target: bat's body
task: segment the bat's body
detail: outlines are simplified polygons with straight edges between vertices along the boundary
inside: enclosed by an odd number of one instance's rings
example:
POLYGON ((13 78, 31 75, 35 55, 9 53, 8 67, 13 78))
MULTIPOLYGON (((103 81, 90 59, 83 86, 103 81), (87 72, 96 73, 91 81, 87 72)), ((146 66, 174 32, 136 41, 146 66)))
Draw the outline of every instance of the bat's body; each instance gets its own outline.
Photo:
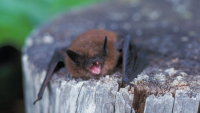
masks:
POLYGON ((92 78, 98 78, 101 76, 108 75, 106 74, 111 74, 116 67, 120 58, 123 57, 122 60, 122 64, 123 68, 122 73, 122 77, 123 83, 128 84, 133 86, 134 85, 129 83, 147 66, 148 62, 148 61, 145 56, 144 56, 138 52, 138 48, 136 48, 136 46, 130 44, 130 37, 121 37, 114 32, 110 31, 106 31, 101 29, 97 30, 90 30, 76 37, 67 49, 60 49, 56 50, 48 68, 46 77, 41 87, 40 91, 38 95, 38 99, 33 103, 35 104, 38 100, 42 99, 42 96, 45 88, 52 75, 54 70, 59 62, 65 62, 65 65, 68 71, 72 74, 74 78, 79 78, 79 77, 87 79, 92 78))
POLYGON ((73 77, 79 77, 92 78, 90 77, 99 78, 99 76, 102 76, 108 74, 112 72, 116 66, 120 54, 118 50, 117 52, 117 44, 116 46, 117 40, 117 36, 114 32, 102 30, 91 30, 82 34, 77 37, 74 40, 68 48, 69 49, 76 52, 80 53, 83 57, 81 60, 86 62, 82 63, 85 64, 82 68, 79 68, 76 64, 72 63, 72 61, 66 54, 66 61, 65 59, 66 66, 70 73, 71 73, 75 76, 73 77), (100 61, 98 62, 102 65, 99 68, 101 68, 99 71, 97 66, 93 66, 94 70, 93 68, 94 73, 93 73, 89 71, 91 69, 86 69, 83 67, 91 67, 85 65, 90 65, 94 63, 96 63, 92 61, 100 61), (102 46, 104 41, 105 36, 107 36, 108 37, 106 47, 108 51, 106 56, 103 56, 102 50, 102 46), (95 69, 96 67, 96 72, 97 74, 93 74, 95 73, 95 69), (98 70, 100 73, 98 75, 98 70))

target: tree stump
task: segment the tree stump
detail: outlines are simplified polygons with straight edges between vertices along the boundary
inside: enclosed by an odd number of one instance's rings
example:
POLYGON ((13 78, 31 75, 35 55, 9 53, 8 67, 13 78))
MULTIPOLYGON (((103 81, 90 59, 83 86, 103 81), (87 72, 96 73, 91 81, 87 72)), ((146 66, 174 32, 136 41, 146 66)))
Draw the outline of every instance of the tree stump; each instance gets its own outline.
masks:
POLYGON ((122 1, 113 1, 107 2, 82 10, 77 10, 67 14, 63 14, 33 31, 27 39, 23 50, 23 54, 22 58, 24 74, 24 88, 26 112, 29 113, 136 113, 191 113, 195 113, 199 112, 200 89, 200 35, 199 31, 200 27, 199 13, 200 5, 197 0, 189 1, 186 0, 182 1, 170 0, 172 1, 148 0, 122 1), (49 62, 56 48, 60 48, 67 47, 74 38, 86 30, 102 28, 107 30, 111 30, 120 33, 124 33, 131 36, 134 43, 142 47, 146 48, 149 53, 150 65, 133 81, 135 88, 129 86, 121 87, 121 73, 116 72, 112 75, 107 75, 99 80, 92 79, 87 81, 70 78, 70 74, 63 68, 54 74, 48 86, 45 90, 42 100, 33 105, 34 100, 37 98, 37 94, 44 79, 49 62))

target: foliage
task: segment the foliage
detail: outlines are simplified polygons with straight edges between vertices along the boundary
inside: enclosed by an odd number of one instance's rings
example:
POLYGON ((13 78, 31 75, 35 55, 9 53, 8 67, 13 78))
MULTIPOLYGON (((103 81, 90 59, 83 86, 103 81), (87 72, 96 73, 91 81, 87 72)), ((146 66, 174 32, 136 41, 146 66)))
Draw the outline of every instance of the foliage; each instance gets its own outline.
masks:
POLYGON ((48 20, 53 16, 59 12, 70 9, 74 7, 80 7, 85 6, 92 3, 100 1, 101 0, 0 0, 0 46, 8 44, 14 46, 19 49, 23 46, 25 38, 34 27, 42 23, 43 22, 48 20))

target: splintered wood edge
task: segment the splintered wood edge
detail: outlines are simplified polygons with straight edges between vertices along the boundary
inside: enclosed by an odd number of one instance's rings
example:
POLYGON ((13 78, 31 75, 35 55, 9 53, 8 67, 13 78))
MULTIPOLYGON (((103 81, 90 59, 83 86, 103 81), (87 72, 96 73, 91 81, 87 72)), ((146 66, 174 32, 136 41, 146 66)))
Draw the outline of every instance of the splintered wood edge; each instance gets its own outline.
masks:
POLYGON ((89 80, 73 79, 66 76, 71 76, 69 75, 63 75, 65 76, 54 74, 50 84, 51 91, 52 107, 49 108, 55 109, 55 106, 63 106, 63 102, 65 107, 59 107, 62 109, 56 109, 58 110, 54 112, 60 112, 64 110, 70 112, 74 113, 75 112, 89 112, 94 113, 98 112, 109 113, 121 113, 123 112, 134 113, 134 109, 132 107, 133 97, 135 96, 129 92, 130 88, 130 86, 128 86, 124 88, 120 88, 121 82, 122 81, 120 77, 121 73, 117 72, 112 75, 106 75, 105 77, 101 77, 100 80, 91 79, 89 80), (55 100, 59 100, 60 101, 55 101, 55 100))
POLYGON ((154 112, 161 111, 165 113, 174 112, 179 112, 183 111, 187 112, 194 113, 198 112, 200 96, 200 92, 199 88, 200 82, 200 76, 195 76, 189 75, 182 71, 171 68, 166 70, 156 69, 149 71, 150 72, 144 71, 136 77, 132 83, 135 84, 135 87, 126 86, 125 88, 121 88, 121 77, 120 79, 121 73, 117 72, 112 75, 107 75, 97 80, 92 79, 88 80, 74 79, 70 78, 70 74, 63 74, 62 70, 54 74, 51 80, 49 86, 45 90, 42 100, 38 102, 34 107, 32 103, 37 97, 37 94, 43 81, 47 71, 43 71, 37 74, 37 68, 30 62, 28 62, 28 56, 23 54, 22 60, 23 58, 24 80, 26 110, 28 112, 45 112, 52 111, 53 113, 62 112, 89 112, 94 113, 100 111, 106 113, 122 113, 120 112, 133 113, 135 112, 140 113, 150 113, 154 112))
POLYGON ((133 81, 136 87, 134 89, 134 95, 133 108, 139 112, 139 113, 143 113, 143 112, 147 113, 158 112, 166 112, 164 113, 177 112, 175 113, 184 112, 196 113, 198 112, 199 104, 199 98, 200 92, 199 88, 200 84, 200 77, 199 75, 193 76, 195 75, 189 75, 184 72, 179 70, 175 70, 174 68, 170 68, 165 70, 159 69, 155 69, 145 73, 139 74, 137 78, 133 81))

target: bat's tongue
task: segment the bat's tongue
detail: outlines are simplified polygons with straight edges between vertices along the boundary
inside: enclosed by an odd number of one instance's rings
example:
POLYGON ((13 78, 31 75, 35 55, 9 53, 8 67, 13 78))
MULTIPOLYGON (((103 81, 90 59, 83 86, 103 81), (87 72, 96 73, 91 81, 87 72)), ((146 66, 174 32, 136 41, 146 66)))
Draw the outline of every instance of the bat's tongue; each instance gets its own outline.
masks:
POLYGON ((96 74, 100 74, 101 72, 101 64, 97 61, 94 66, 93 64, 89 69, 91 72, 91 73, 96 74))

